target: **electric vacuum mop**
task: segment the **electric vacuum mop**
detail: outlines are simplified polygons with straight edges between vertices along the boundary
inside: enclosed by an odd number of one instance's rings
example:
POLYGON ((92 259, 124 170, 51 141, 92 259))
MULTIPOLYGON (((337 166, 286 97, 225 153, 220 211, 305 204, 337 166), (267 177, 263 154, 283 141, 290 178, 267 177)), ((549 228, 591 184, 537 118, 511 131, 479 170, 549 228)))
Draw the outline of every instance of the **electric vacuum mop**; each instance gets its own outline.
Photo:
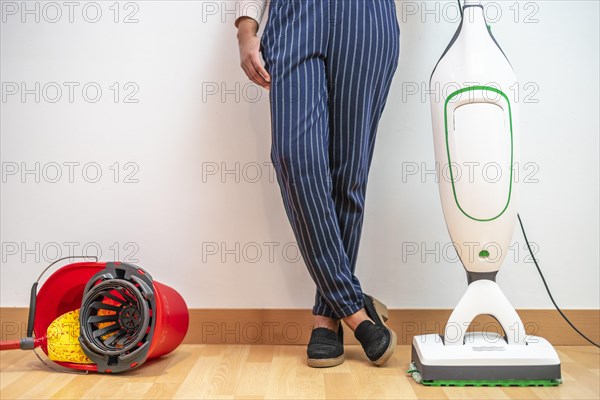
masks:
POLYGON ((541 337, 527 336, 522 321, 494 280, 509 249, 517 215, 517 188, 512 169, 518 159, 519 125, 518 109, 507 94, 516 82, 515 74, 507 58, 495 40, 486 22, 480 1, 467 0, 464 4, 460 26, 433 71, 430 83, 431 101, 436 161, 440 169, 449 171, 449 178, 439 177, 439 190, 448 231, 467 274, 468 288, 449 318, 443 336, 432 334, 414 336, 412 344, 412 361, 409 372, 416 381, 428 385, 554 386, 561 382, 560 359, 551 344, 541 337), (505 334, 466 331, 474 318, 482 314, 492 315, 499 323, 505 334))

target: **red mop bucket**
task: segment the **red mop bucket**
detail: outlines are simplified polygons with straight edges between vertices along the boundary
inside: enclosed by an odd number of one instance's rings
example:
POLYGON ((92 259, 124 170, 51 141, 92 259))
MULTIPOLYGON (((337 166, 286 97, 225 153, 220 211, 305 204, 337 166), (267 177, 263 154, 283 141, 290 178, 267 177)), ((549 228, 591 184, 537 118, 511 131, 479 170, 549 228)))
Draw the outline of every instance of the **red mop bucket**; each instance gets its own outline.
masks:
MULTIPOLYGON (((49 277, 36 295, 37 282, 33 285, 29 319, 28 338, 20 340, 20 348, 29 350, 39 346, 49 356, 47 332, 50 325, 60 316, 78 310, 79 345, 89 360, 85 363, 81 362, 53 361, 58 364, 71 369, 109 373, 121 372, 138 367, 148 360, 160 357, 173 351, 183 340, 187 332, 189 321, 188 309, 184 300, 178 292, 166 285, 153 280, 146 270, 132 264, 116 262, 96 262, 76 262, 62 267, 49 277)), ((73 329, 63 324, 58 329, 73 329)))

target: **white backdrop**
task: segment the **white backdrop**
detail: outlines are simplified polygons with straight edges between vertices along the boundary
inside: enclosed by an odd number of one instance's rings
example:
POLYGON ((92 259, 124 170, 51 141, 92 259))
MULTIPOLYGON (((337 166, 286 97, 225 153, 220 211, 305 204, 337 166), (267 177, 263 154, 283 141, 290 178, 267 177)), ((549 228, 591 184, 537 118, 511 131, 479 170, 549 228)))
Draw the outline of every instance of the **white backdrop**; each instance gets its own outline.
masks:
MULTIPOLYGON (((270 124, 267 92, 248 82, 239 66, 233 1, 25 2, 2 1, 1 52, 1 150, 2 172, 1 209, 1 307, 27 306, 30 285, 49 261, 71 254, 99 254, 103 260, 130 261, 147 269, 158 280, 177 288, 193 308, 310 308, 315 290, 297 251, 269 160, 270 124)), ((599 308, 599 3, 595 1, 487 1, 486 13, 496 37, 519 75, 518 96, 522 119, 521 214, 555 298, 564 308, 599 308)), ((452 308, 466 288, 466 277, 449 244, 433 173, 434 157, 429 105, 425 89, 431 71, 458 25, 455 2, 396 1, 401 31, 401 59, 381 123, 368 188, 366 217, 357 271, 366 292, 375 294, 394 308, 452 308)), ((521 234, 515 229, 514 243, 497 280, 517 308, 552 308, 533 264, 528 259, 521 234)))

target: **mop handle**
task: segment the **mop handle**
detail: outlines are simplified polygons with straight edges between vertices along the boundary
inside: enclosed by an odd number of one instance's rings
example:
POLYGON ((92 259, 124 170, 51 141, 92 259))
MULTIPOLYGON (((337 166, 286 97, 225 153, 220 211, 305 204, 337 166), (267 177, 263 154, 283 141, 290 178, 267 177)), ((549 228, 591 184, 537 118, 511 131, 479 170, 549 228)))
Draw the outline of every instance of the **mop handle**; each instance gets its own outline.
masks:
POLYGON ((4 341, 0 341, 0 351, 16 349, 28 350, 32 350, 35 348, 40 347, 43 343, 45 338, 24 338, 17 340, 4 341))
POLYGON ((30 303, 28 319, 27 330, 27 337, 33 337, 33 330, 35 317, 36 305, 36 299, 37 293, 38 281, 35 281, 32 286, 30 296, 30 303))
POLYGON ((15 349, 20 349, 20 340, 13 340, 11 341, 4 341, 0 342, 0 351, 15 349))
POLYGON ((16 349, 31 350, 40 346, 43 342, 43 338, 33 338, 33 327, 35 315, 36 298, 38 282, 36 281, 33 285, 31 290, 30 305, 27 330, 27 336, 18 340, 4 341, 0 341, 0 351, 16 349))
POLYGON ((56 260, 46 267, 41 273, 38 278, 34 283, 31 290, 29 311, 27 331, 27 338, 32 338, 34 326, 36 305, 37 293, 37 287, 40 280, 45 273, 54 265, 59 262, 67 259, 76 258, 93 258, 97 263, 98 259, 96 256, 80 256, 74 255, 61 258, 56 260))
POLYGON ((30 296, 30 304, 28 318, 27 333, 26 337, 18 340, 6 341, 0 341, 0 350, 21 349, 26 350, 30 350, 35 348, 41 346, 46 337, 34 338, 33 333, 34 327, 38 284, 43 275, 54 265, 59 262, 67 259, 78 258, 90 258, 98 262, 98 258, 95 256, 74 256, 68 256, 56 260, 43 270, 36 281, 32 285, 30 296))

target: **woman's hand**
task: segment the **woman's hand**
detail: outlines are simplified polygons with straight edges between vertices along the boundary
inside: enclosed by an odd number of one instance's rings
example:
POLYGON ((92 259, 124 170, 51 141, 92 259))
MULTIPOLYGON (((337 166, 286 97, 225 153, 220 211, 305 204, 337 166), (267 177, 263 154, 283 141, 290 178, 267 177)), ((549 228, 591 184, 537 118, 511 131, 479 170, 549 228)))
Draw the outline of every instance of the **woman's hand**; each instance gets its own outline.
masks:
POLYGON ((266 89, 270 90, 270 75, 263 66, 260 57, 260 40, 256 35, 258 28, 257 22, 253 18, 246 17, 239 21, 237 34, 239 46, 241 65, 242 68, 250 80, 266 89))

